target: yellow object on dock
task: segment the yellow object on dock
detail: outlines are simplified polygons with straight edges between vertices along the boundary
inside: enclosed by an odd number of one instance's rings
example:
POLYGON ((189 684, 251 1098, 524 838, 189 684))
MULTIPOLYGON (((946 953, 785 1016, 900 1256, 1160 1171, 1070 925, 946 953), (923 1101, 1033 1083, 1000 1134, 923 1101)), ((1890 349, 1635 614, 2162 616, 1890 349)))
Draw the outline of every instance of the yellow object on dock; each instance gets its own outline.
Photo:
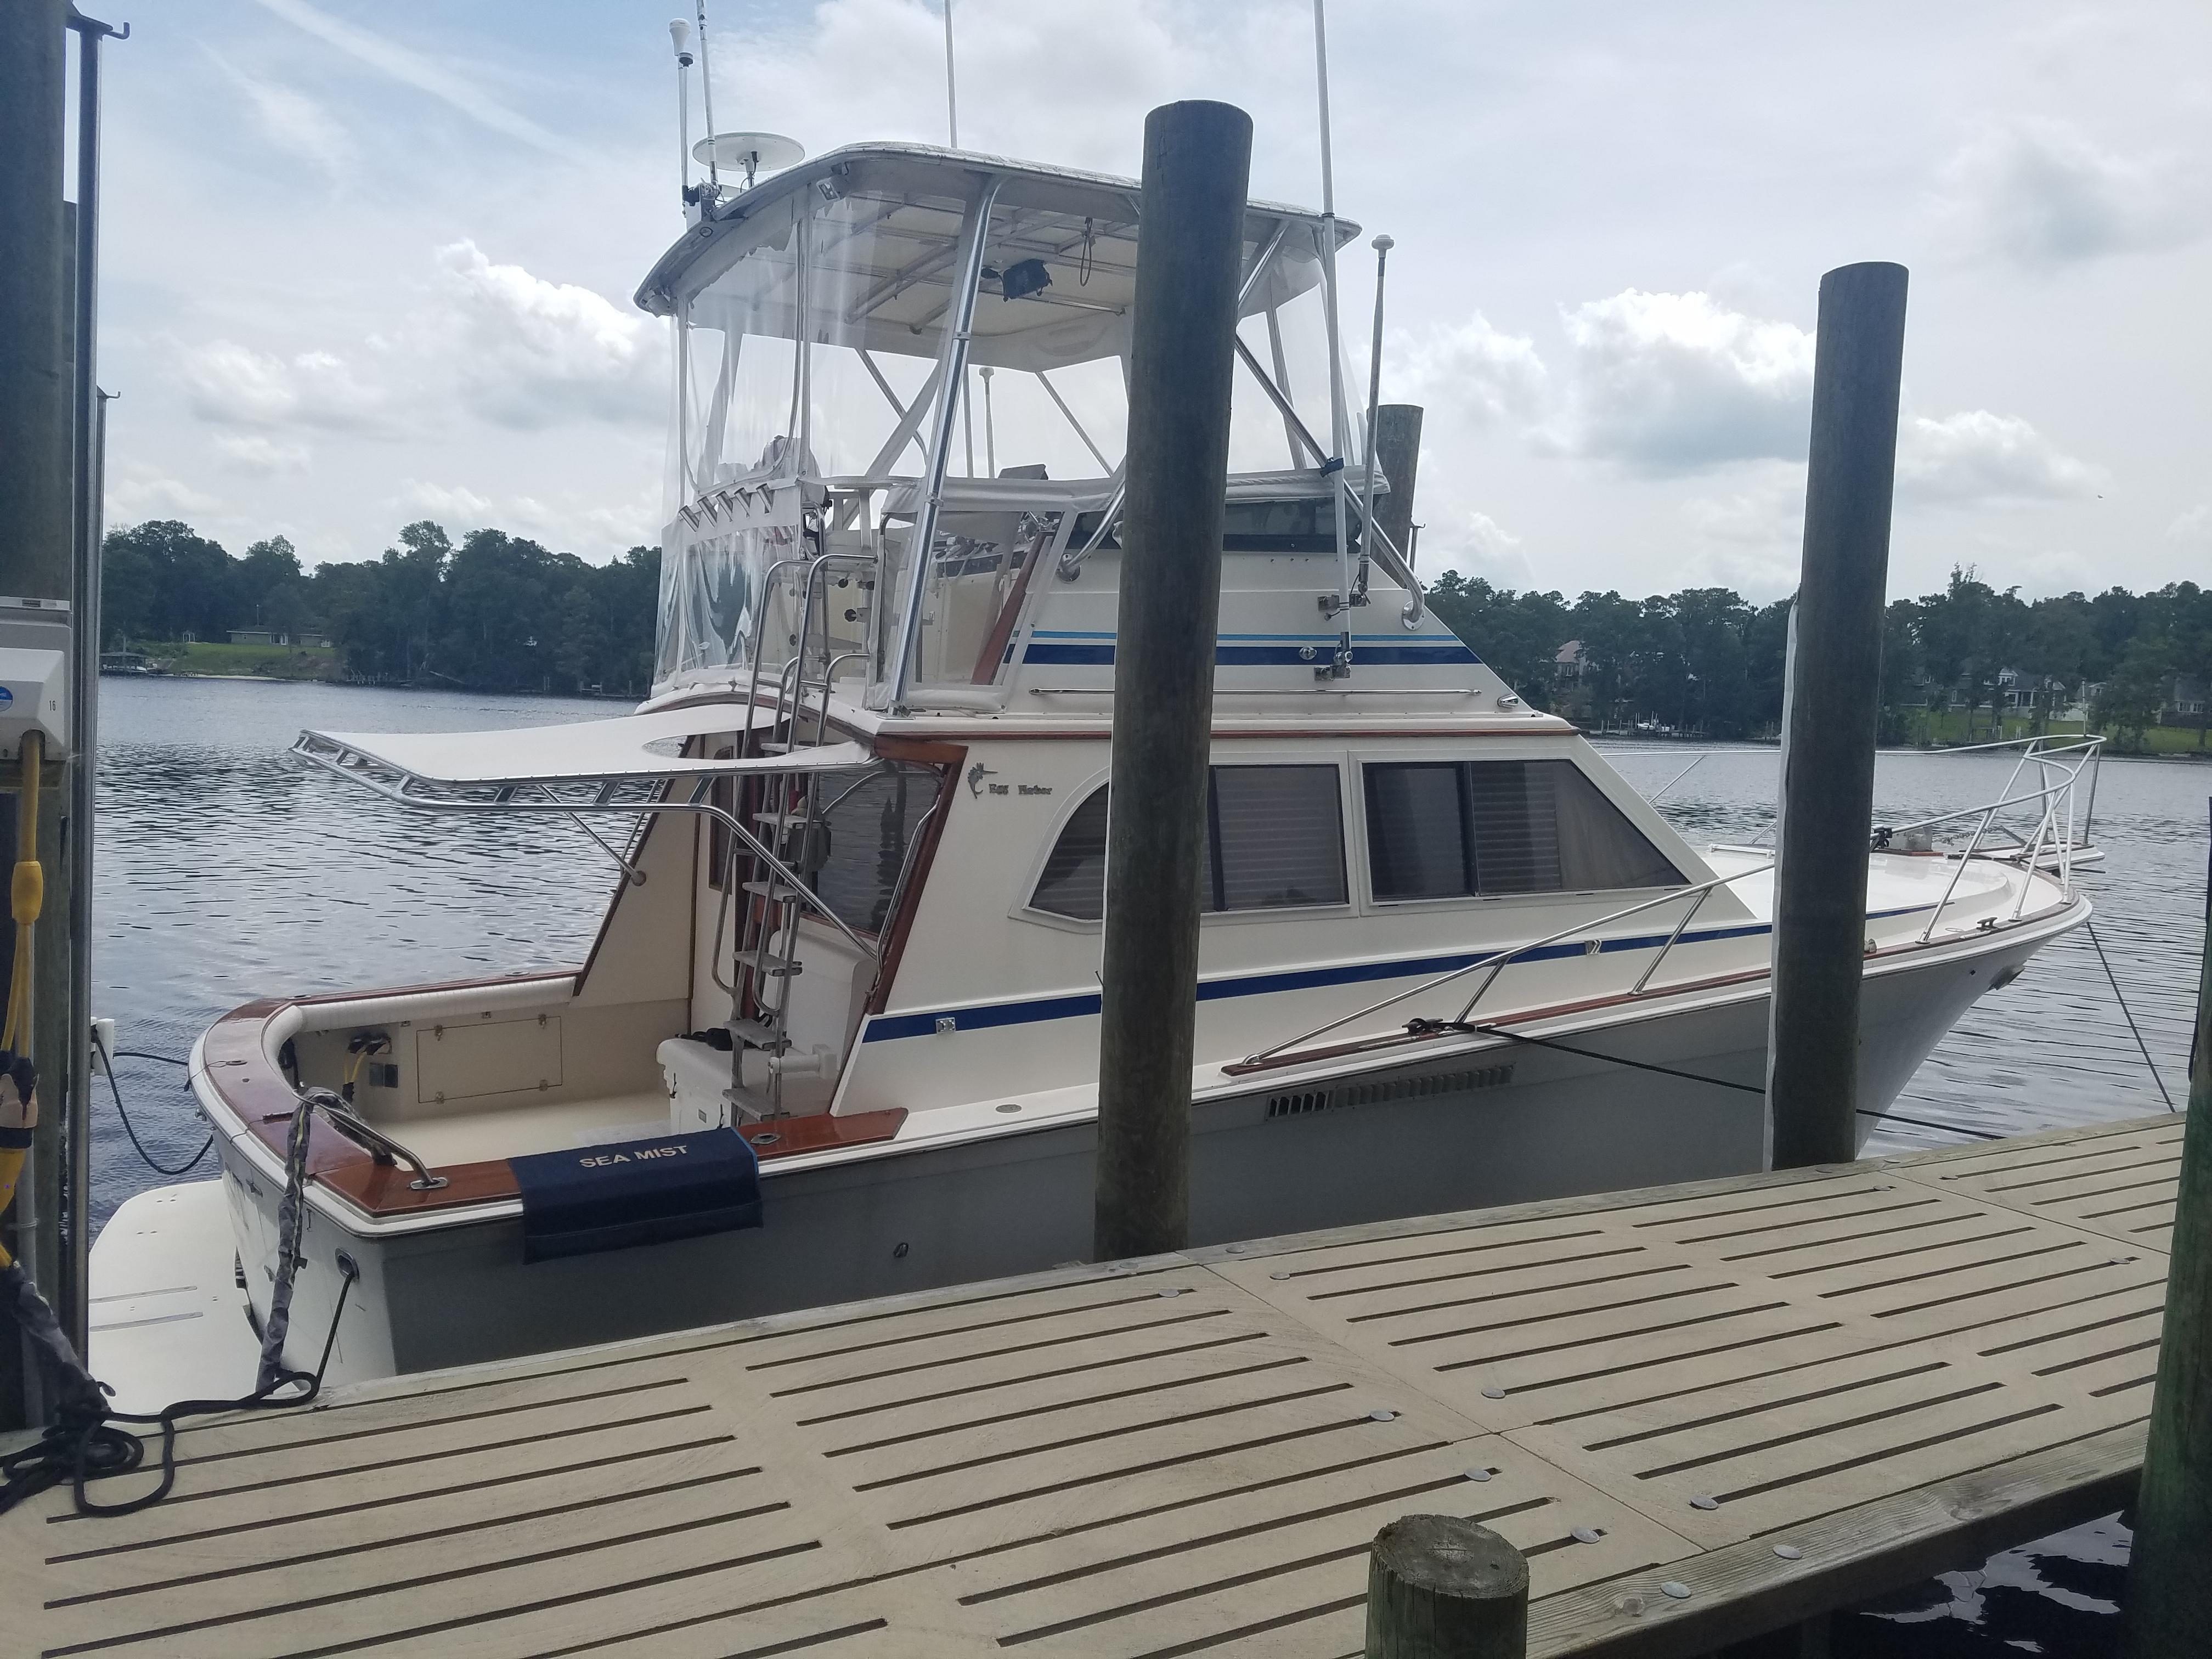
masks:
POLYGON ((270 1659, 342 1655, 872 1659, 923 1655, 1355 1656, 1361 1648, 1368 1544, 1384 1522, 1419 1511, 1472 1516, 1519 1547, 1531 1565, 1531 1654, 1696 1652, 1966 1561, 2124 1503, 2142 1461, 2182 1125, 2163 1118, 1877 1162, 1424 1218, 1036 1276, 334 1392, 311 1409, 185 1427, 175 1497, 123 1520, 77 1520, 58 1492, 0 1519, 0 1624, 13 1654, 270 1659))

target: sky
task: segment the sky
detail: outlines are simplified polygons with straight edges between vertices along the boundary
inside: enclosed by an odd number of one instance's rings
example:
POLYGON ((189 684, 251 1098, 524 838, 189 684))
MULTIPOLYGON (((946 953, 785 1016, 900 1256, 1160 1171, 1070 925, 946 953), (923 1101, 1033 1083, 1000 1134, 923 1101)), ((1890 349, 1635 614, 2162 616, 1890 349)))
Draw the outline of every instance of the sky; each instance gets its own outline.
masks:
MULTIPOLYGON (((1819 278, 1838 264, 1888 258, 1911 269, 1890 592, 1934 592, 1956 564, 2027 596, 2212 578, 2212 15, 2200 0, 2013 0, 1481 3, 1477 0, 1335 0, 1328 21, 1338 210, 1396 242, 1389 264, 1382 396, 1427 409, 1418 503, 1422 564, 1517 587, 1643 593, 1723 585, 1764 602, 1796 585, 1819 278)), ((179 517, 233 549, 283 533, 308 563, 375 556, 409 520, 506 529, 598 562, 658 537, 668 407, 666 328, 629 297, 681 226, 670 0, 196 0, 132 13, 107 1, 132 38, 106 48, 101 381, 110 393, 108 523, 179 517)), ((954 0, 961 135, 964 148, 1133 175, 1147 110, 1177 97, 1224 98, 1255 118, 1254 195, 1312 204, 1320 196, 1311 6, 1258 0, 954 0)), ((787 132, 815 153, 861 139, 945 139, 941 0, 712 0, 717 125, 787 132)), ((1343 261, 1347 343, 1363 387, 1373 267, 1362 238, 1343 261)))

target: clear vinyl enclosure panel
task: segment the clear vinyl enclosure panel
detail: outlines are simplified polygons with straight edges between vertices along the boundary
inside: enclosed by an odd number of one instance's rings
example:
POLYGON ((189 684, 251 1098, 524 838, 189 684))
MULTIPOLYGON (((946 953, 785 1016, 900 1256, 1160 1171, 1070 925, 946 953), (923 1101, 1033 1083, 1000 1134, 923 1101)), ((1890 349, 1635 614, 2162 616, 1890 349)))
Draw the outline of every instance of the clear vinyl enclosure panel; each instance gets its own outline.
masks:
MULTIPOLYGON (((988 686, 1029 582, 1075 532, 1074 515, 1116 505, 1127 425, 1126 379, 1139 231, 1135 185, 913 147, 841 151, 761 185, 701 225, 662 262, 675 355, 655 692, 700 683, 882 682, 893 672, 916 522, 926 515, 933 465, 942 482, 909 684, 988 686), (977 205, 994 179, 997 187, 981 252, 964 366, 951 378, 952 412, 942 459, 933 456, 977 205)), ((1312 470, 1316 458, 1295 426, 1334 453, 1318 219, 1255 204, 1246 213, 1246 271, 1267 262, 1249 289, 1239 337, 1297 414, 1294 422, 1248 366, 1237 371, 1231 471, 1312 470)))

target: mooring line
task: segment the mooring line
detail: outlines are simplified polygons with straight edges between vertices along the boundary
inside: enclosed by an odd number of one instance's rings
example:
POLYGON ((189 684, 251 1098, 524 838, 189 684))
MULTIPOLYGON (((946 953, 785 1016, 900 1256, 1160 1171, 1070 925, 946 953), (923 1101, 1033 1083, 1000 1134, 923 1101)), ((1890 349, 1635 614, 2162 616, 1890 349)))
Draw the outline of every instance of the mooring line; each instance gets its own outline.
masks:
POLYGON ((2093 921, 2086 924, 2087 933, 2114 992, 2117 1001, 2166 1104, 2166 1110, 2172 1114, 2176 1109, 2162 1077, 2133 1018, 2097 934, 2093 921))

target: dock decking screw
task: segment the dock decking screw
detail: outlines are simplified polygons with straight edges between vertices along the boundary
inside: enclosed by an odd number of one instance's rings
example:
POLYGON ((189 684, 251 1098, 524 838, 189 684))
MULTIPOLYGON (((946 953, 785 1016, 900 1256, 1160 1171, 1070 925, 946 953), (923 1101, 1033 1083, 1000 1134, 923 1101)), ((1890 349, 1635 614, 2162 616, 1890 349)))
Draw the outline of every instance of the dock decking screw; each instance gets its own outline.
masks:
POLYGON ((1464 1477, 1468 1480, 1480 1483, 1490 1480, 1496 1471, 1486 1468, 1470 1468, 1464 1471, 1464 1477))
POLYGON ((1397 1415, 1395 1411, 1388 1409, 1377 1409, 1368 1413, 1371 1421, 1386 1422, 1395 1420, 1397 1415))
POLYGON ((1182 1293, 1182 1287, 1173 1286, 1161 1288, 1158 1294, 1161 1298, 1170 1298, 1176 1297, 1182 1293))
POLYGON ((1572 1529, 1571 1535, 1577 1541, 1587 1544, 1593 1544, 1601 1540, 1605 1534, 1603 1529, 1592 1527, 1578 1527, 1572 1529))
POLYGON ((1492 1385, 1481 1389, 1482 1395, 1486 1399, 1499 1400, 1505 1397, 1506 1390, 1501 1387, 1492 1385))
POLYGON ((1692 1594, 1690 1588, 1680 1581, 1663 1581, 1659 1587, 1662 1594, 1672 1599, 1687 1599, 1692 1594))
POLYGON ((1692 1508, 1708 1511, 1717 1510, 1719 1506, 1717 1500, 1710 1496, 1702 1494, 1692 1497, 1689 1501, 1692 1508))
POLYGON ((1786 1545, 1778 1545, 1773 1547, 1774 1555, 1786 1560, 1797 1560, 1802 1559, 1802 1551, 1796 1547, 1786 1545))
POLYGON ((1286 1271, 1276 1271, 1270 1273, 1271 1279, 1279 1281, 1287 1280, 1291 1275, 1286 1271))

